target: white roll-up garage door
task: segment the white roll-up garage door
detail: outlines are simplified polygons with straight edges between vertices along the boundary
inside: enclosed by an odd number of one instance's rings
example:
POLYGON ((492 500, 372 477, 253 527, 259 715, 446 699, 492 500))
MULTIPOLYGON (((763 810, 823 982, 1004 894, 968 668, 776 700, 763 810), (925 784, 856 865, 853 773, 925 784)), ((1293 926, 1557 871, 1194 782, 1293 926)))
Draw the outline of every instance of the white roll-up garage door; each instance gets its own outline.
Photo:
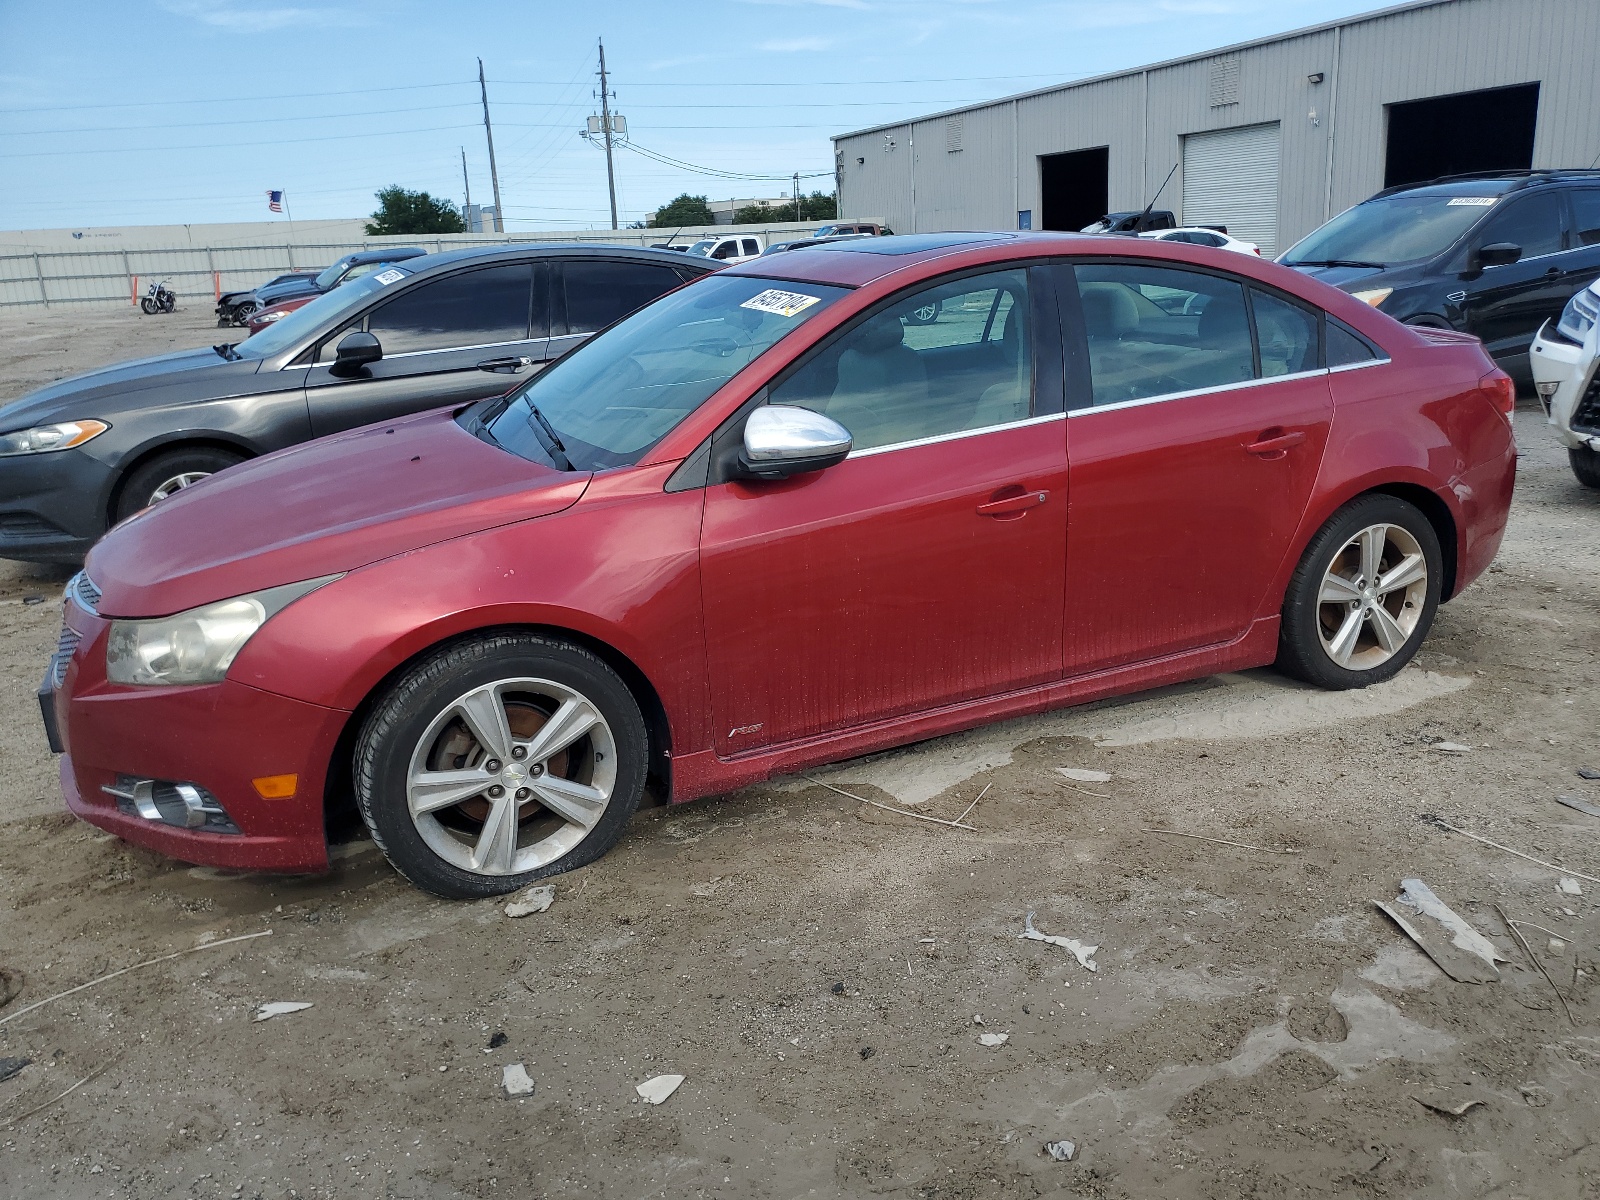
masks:
POLYGON ((1225 225, 1231 235, 1258 244, 1263 257, 1275 257, 1277 240, 1280 142, 1278 123, 1273 123, 1186 135, 1183 145, 1183 225, 1225 225))

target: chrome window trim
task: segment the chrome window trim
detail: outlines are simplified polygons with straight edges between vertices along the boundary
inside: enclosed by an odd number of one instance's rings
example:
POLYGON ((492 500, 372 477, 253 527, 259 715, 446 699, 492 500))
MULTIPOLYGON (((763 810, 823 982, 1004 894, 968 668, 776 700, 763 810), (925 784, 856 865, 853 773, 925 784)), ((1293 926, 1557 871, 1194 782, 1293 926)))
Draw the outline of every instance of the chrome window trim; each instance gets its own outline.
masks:
MULTIPOLYGON (((464 346, 405 352, 385 353, 380 362, 432 354, 443 354, 520 345, 551 341, 549 337, 535 337, 502 342, 476 344, 464 346)), ((311 368, 331 366, 334 360, 325 363, 318 361, 307 365, 311 368)), ((292 362, 278 370, 290 370, 292 362)))
POLYGON ((1230 384, 1172 393, 1100 405, 1089 405, 1068 411, 1067 416, 1079 416, 1140 406, 1180 399, 1201 396, 1326 375, 1330 373, 1330 368, 1319 368, 1313 370, 1241 381, 1230 384))
POLYGON ((990 433, 1002 430, 1042 424, 1065 419, 1068 413, 1056 413, 972 429, 956 430, 948 433, 858 450, 852 450, 846 459, 851 460, 868 457, 884 453, 946 442, 990 433))
POLYGON ((1340 373, 1386 365, 1393 361, 1389 356, 1352 363, 1343 364, 1327 369, 1328 373, 1340 373))

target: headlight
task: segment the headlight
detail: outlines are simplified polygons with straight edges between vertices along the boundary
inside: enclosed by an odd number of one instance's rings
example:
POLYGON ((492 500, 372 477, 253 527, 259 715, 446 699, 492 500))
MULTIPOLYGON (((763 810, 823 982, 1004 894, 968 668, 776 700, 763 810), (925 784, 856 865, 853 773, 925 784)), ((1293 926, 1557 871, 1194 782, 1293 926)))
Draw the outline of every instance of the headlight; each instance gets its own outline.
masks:
POLYGON ((108 429, 109 425, 95 420, 84 420, 42 426, 16 432, 0 435, 0 456, 11 456, 44 452, 80 446, 108 429))
POLYGON ((261 314, 254 319, 259 323, 264 324, 274 322, 287 315, 287 311, 277 310, 271 310, 261 314))
POLYGON ((1591 289, 1585 288, 1572 296, 1560 316, 1557 327, 1561 333, 1576 343, 1582 344, 1600 316, 1600 297, 1591 289))
POLYGON ((1353 297, 1375 308, 1379 307, 1392 293, 1394 289, 1390 287, 1357 291, 1350 293, 1353 297))
POLYGON ((113 683, 151 686, 220 683, 238 652, 266 621, 297 599, 341 576, 329 575, 213 603, 168 617, 145 620, 112 620, 107 645, 107 679, 113 683))

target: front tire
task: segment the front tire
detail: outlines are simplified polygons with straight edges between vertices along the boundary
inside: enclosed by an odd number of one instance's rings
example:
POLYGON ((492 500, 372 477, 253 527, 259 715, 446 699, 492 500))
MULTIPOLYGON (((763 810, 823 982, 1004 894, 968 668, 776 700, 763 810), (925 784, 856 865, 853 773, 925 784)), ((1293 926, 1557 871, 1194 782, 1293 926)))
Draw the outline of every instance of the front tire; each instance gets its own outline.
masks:
POLYGON ((434 652, 405 673, 379 702, 361 731, 353 758, 357 805, 375 841, 396 870, 415 885, 444 898, 480 898, 511 892, 533 881, 597 861, 620 839, 644 792, 649 742, 639 706, 619 676, 595 654, 567 642, 533 634, 481 635, 434 652))
POLYGON ((142 298, 140 302, 142 311, 148 315, 154 315, 157 311, 157 306, 156 301, 152 298, 147 296, 142 298))
POLYGON ((1411 660, 1430 629, 1442 594, 1443 562, 1436 532, 1418 508, 1394 496, 1375 494, 1356 499, 1336 513, 1312 539, 1287 588, 1282 614, 1277 664, 1286 674, 1332 690, 1365 687, 1393 677, 1411 660))
POLYGON ((1574 475, 1580 484, 1590 489, 1600 489, 1600 453, 1585 447, 1569 447, 1569 461, 1574 475))
POLYGON ((128 478, 121 491, 114 518, 119 522, 215 473, 244 461, 244 455, 208 447, 195 447, 162 454, 135 470, 128 478))

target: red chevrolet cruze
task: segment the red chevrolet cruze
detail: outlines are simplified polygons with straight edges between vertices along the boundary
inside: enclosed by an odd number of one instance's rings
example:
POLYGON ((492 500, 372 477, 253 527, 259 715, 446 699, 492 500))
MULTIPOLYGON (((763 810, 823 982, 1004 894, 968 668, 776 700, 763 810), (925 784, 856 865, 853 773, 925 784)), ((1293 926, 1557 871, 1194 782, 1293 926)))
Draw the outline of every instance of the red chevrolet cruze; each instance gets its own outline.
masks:
POLYGON ((488 896, 596 859, 618 840, 649 780, 674 802, 1004 717, 1268 662, 1326 688, 1358 687, 1391 677, 1414 655, 1438 608, 1484 571, 1500 543, 1513 487, 1512 384, 1469 336, 1401 326, 1349 296, 1266 261, 1180 244, 1058 235, 943 234, 848 241, 754 261, 696 281, 627 318, 506 397, 327 437, 229 470, 118 526, 68 587, 63 635, 41 696, 70 810, 121 837, 195 863, 302 871, 326 867, 325 810, 353 800, 391 863, 417 885, 446 896, 488 896))

